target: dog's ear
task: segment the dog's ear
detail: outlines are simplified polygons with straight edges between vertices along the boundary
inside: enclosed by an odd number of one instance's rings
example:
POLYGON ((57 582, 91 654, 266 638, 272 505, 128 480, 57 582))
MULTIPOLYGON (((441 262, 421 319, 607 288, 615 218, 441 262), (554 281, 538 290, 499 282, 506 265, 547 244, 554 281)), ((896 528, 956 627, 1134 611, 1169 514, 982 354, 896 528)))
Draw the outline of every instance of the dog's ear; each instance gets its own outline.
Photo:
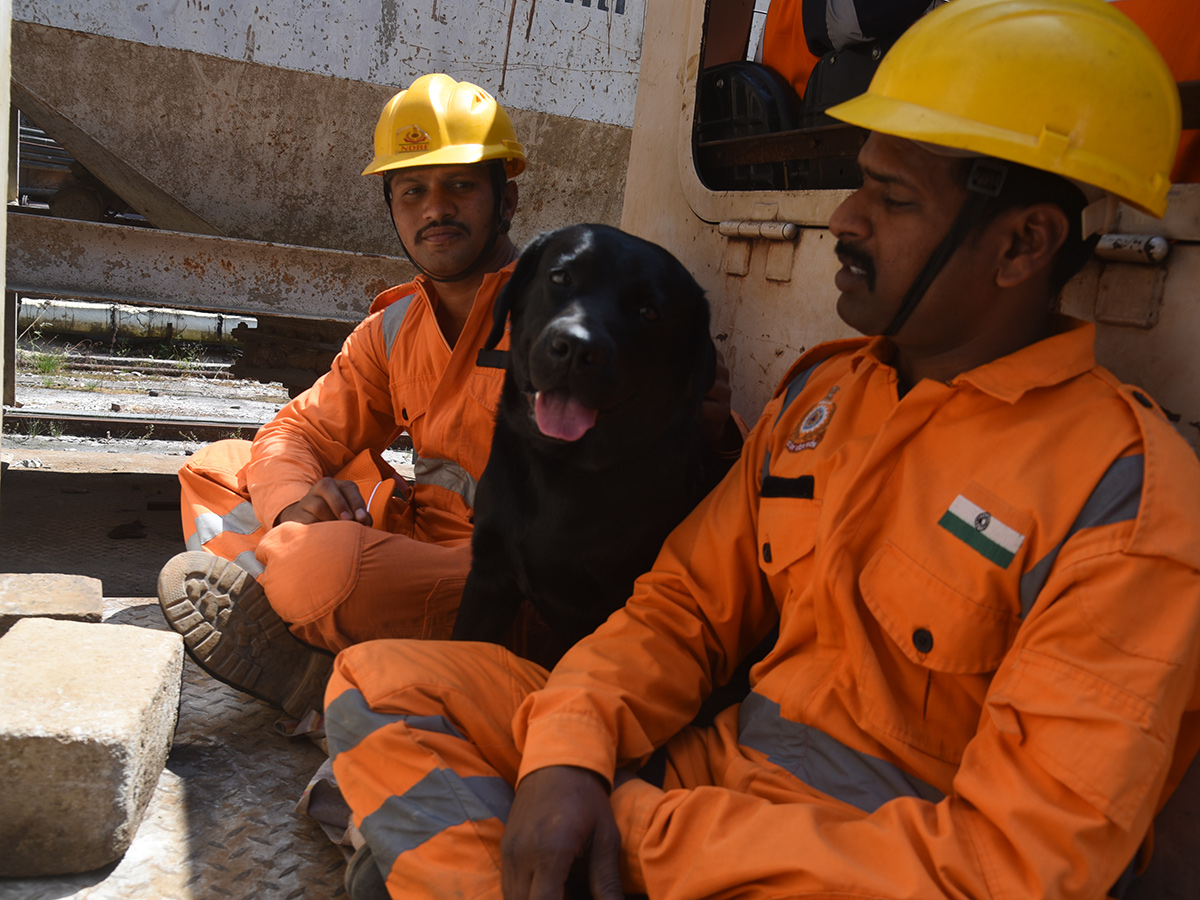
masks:
POLYGON ((511 312, 515 316, 520 314, 519 301, 537 271, 544 248, 553 232, 546 232, 539 235, 523 250, 512 275, 498 296, 493 311, 493 326, 483 345, 483 350, 494 350, 503 336, 506 323, 511 312))

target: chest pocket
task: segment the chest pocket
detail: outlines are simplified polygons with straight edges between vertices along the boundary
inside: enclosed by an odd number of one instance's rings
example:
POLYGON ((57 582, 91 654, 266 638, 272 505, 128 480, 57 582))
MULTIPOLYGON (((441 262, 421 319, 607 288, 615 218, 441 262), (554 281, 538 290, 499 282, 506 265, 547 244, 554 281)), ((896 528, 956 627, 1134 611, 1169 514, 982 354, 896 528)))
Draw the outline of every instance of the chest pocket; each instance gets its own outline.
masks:
MULTIPOLYGON (((821 502, 815 499, 787 496, 769 496, 764 494, 760 500, 758 530, 758 551, 760 568, 769 577, 775 577, 799 560, 813 552, 815 545, 821 502)), ((764 481, 765 490, 768 484, 764 481)))
POLYGON ((493 413, 497 410, 506 371, 502 368, 492 368, 480 366, 476 366, 468 380, 468 389, 472 398, 489 411, 493 413))
POLYGON ((476 364, 468 379, 468 391, 473 398, 490 412, 497 411, 505 376, 510 344, 510 333, 506 330, 493 350, 480 350, 477 355, 476 364))
POLYGON ((991 672, 998 667, 1015 637, 1019 622, 1012 613, 977 603, 940 580, 888 541, 879 549, 864 569, 859 580, 862 596, 868 608, 902 654, 915 664, 938 672, 968 674, 991 672))
POLYGON ((398 423, 412 436, 415 442, 418 439, 413 427, 419 429, 421 421, 428 408, 435 385, 427 380, 411 379, 406 382, 394 380, 392 389, 393 397, 393 404, 398 423))
POLYGON ((888 743, 898 740, 950 764, 957 764, 975 731, 987 687, 1016 635, 1018 622, 1013 614, 977 603, 936 576, 888 541, 875 553, 858 577, 858 585, 865 608, 860 614, 870 642, 853 665, 862 711, 859 721, 864 729, 888 743))

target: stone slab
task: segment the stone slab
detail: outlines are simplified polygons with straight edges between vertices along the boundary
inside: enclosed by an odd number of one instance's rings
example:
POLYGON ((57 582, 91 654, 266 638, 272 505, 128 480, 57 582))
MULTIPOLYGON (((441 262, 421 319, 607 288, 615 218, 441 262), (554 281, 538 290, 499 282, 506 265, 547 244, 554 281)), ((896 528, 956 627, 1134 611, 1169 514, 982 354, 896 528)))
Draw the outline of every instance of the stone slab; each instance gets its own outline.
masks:
POLYGON ((22 877, 91 871, 119 859, 133 839, 168 756, 178 713, 183 659, 182 641, 177 634, 124 625, 84 623, 35 618, 19 621, 0 641, 0 782, 5 785, 4 815, 0 819, 0 876, 22 877))
POLYGON ((22 618, 44 618, 99 623, 102 615, 102 584, 99 579, 80 575, 31 573, 27 574, 0 574, 0 637, 22 618))

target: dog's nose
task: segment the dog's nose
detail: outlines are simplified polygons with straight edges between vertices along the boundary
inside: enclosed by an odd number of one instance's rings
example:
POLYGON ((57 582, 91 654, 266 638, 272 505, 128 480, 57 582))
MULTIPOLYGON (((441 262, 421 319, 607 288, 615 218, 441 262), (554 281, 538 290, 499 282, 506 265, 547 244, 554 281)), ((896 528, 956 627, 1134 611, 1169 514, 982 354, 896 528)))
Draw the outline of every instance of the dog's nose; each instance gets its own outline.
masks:
POLYGON ((564 328, 555 328, 550 332, 547 347, 548 353, 556 363, 574 370, 599 366, 604 364, 610 355, 604 343, 596 340, 588 331, 574 323, 564 328))

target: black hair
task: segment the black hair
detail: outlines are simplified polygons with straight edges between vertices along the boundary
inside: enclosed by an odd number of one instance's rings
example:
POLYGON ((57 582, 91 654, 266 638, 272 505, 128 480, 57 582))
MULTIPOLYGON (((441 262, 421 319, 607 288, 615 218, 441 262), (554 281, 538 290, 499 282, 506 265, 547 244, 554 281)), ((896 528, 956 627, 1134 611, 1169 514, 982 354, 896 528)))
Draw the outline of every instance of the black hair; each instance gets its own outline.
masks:
MULTIPOLYGON (((976 226, 976 234, 1007 210, 1024 208, 1041 203, 1050 203, 1059 207, 1066 216, 1069 226, 1064 242, 1055 255, 1049 275, 1049 286, 1052 296, 1056 297, 1068 281, 1081 270, 1091 256, 1100 236, 1082 237, 1082 212, 1089 202, 1080 188, 1062 176, 1021 164, 1004 161, 1007 172, 1001 193, 989 202, 976 226)), ((964 184, 971 169, 972 159, 963 158, 960 168, 964 184)))

